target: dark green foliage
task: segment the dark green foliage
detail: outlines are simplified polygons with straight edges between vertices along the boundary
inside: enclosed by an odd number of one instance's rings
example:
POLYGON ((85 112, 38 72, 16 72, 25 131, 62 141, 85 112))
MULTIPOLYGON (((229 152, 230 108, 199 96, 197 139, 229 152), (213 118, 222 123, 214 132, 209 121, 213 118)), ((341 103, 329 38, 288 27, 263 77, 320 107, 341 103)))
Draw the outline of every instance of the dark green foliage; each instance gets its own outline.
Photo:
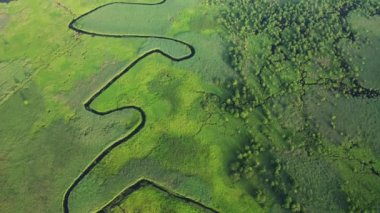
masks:
MULTIPOLYGON (((369 17, 380 14, 380 4, 374 0, 320 0, 314 1, 308 0, 292 1, 214 0, 225 5, 219 20, 228 32, 225 37, 230 45, 228 52, 230 65, 237 72, 237 77, 224 83, 228 96, 221 104, 222 109, 244 120, 249 131, 259 132, 260 136, 255 135, 248 145, 244 144, 230 167, 231 177, 236 181, 248 182, 255 190, 253 196, 260 204, 278 203, 285 209, 293 212, 308 211, 312 201, 305 201, 298 190, 298 184, 288 172, 288 168, 281 162, 287 159, 284 148, 287 144, 290 153, 302 153, 311 158, 321 159, 332 153, 323 140, 313 119, 305 110, 305 97, 310 91, 311 87, 318 86, 335 94, 338 99, 341 94, 346 97, 375 98, 380 96, 379 90, 363 87, 357 77, 362 70, 344 52, 343 43, 350 47, 370 41, 356 35, 348 20, 348 16, 353 12, 362 13, 369 17), (289 125, 288 115, 292 115, 294 122, 289 125), (268 199, 267 193, 274 195, 275 199, 268 199), (262 116, 258 121, 257 114, 262 116), (253 119, 255 124, 251 125, 253 119)), ((341 198, 335 197, 336 207, 329 206, 325 208, 346 208, 345 210, 358 211, 368 209, 363 203, 351 201, 342 205, 341 198)), ((336 130, 336 115, 331 115, 331 128, 336 130)), ((349 193, 343 190, 335 195, 350 197, 349 193)), ((296 167, 297 162, 292 162, 291 167, 296 167)), ((328 170, 330 178, 333 170, 328 170)), ((307 175, 307 179, 314 179, 307 175)), ((345 133, 339 133, 343 137, 345 133)))
POLYGON ((379 14, 380 6, 376 1, 370 0, 363 1, 359 0, 353 1, 322 0, 316 1, 301 0, 297 2, 289 1, 276 2, 272 1, 257 1, 239 0, 228 2, 228 9, 224 10, 220 21, 228 31, 228 40, 231 45, 229 51, 230 63, 239 74, 239 78, 235 79, 227 84, 227 88, 232 88, 231 98, 226 100, 225 105, 241 112, 261 103, 267 99, 286 92, 296 93, 302 97, 308 85, 326 85, 331 89, 348 95, 374 97, 380 94, 376 91, 365 91, 355 79, 360 69, 351 65, 344 57, 340 44, 341 40, 348 40, 352 43, 357 41, 356 34, 351 28, 346 17, 353 11, 361 11, 369 16, 379 14), (265 38, 261 43, 265 43, 264 49, 251 41, 256 38, 265 38))

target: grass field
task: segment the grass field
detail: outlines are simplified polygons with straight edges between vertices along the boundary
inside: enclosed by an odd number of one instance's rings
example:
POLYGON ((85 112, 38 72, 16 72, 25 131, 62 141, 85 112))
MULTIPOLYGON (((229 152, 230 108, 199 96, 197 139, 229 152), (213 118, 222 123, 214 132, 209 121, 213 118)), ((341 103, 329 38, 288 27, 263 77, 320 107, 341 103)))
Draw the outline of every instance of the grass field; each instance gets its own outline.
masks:
MULTIPOLYGON (((20 79, 21 83, 14 82, 11 95, 5 97, 1 106, 2 118, 11 121, 1 128, 3 161, 2 190, 1 207, 7 212, 27 212, 30 207, 42 212, 55 212, 60 210, 64 191, 85 166, 105 147, 127 132, 124 128, 114 128, 115 123, 127 122, 126 130, 131 129, 139 122, 138 114, 132 111, 121 119, 114 117, 101 118, 85 111, 82 104, 109 79, 129 63, 147 50, 158 48, 173 55, 183 55, 187 50, 169 41, 154 39, 110 39, 99 37, 79 36, 66 28, 74 15, 61 7, 74 8, 78 3, 73 1, 62 3, 44 3, 30 2, 26 5, 16 2, 5 6, 8 15, 18 11, 29 10, 30 15, 26 17, 14 17, 13 27, 4 29, 12 32, 5 34, 13 55, 9 55, 9 51, 2 49, 2 59, 7 63, 25 67, 30 66, 31 79, 20 79), (50 33, 33 33, 40 25, 48 26, 58 29, 50 33), (27 31, 36 37, 29 38, 28 45, 17 42, 23 35, 19 33, 27 31), (43 16, 32 18, 32 14, 42 10, 48 8, 48 17, 43 16), (30 61, 26 65, 10 59, 22 59, 30 61), (22 206, 16 203, 27 193, 22 206), (17 164, 25 164, 21 169, 15 169, 17 164), (11 118, 17 113, 20 120, 11 118), (28 25, 20 19, 30 20, 28 25), (27 46, 30 51, 20 51, 27 46), (50 61, 44 67, 42 61, 50 61), (55 47, 51 47, 48 42, 54 43, 55 47), (55 44, 58 39, 63 44, 55 44), (15 184, 21 179, 23 184, 15 184), (40 55, 32 55, 37 51, 40 55), (41 186, 47 189, 41 191, 41 186)), ((223 168, 226 160, 224 153, 228 153, 228 146, 237 146, 239 142, 234 134, 238 126, 230 131, 224 120, 228 115, 223 116, 203 110, 200 102, 208 92, 220 93, 219 89, 211 84, 214 77, 228 72, 228 64, 223 61, 221 39, 216 33, 215 25, 198 26, 197 32, 190 31, 191 25, 199 25, 202 16, 194 11, 206 6, 190 0, 185 6, 186 20, 181 20, 182 16, 165 24, 167 29, 160 28, 159 32, 151 31, 146 32, 155 35, 165 35, 183 40, 193 44, 198 54, 187 62, 177 64, 158 55, 149 57, 124 76, 96 100, 93 105, 98 110, 109 110, 125 105, 143 106, 148 118, 146 128, 127 145, 121 146, 105 159, 75 191, 71 203, 73 212, 81 212, 101 206, 115 196, 126 186, 143 176, 160 177, 153 180, 197 200, 204 201, 205 205, 226 205, 227 209, 238 208, 242 205, 235 201, 235 207, 228 207, 226 200, 238 199, 240 192, 234 188, 223 168), (191 163, 194 152, 203 153, 191 163), (224 193, 231 193, 231 198, 223 197, 224 193), (214 137, 215 131, 222 132, 218 137, 214 137), (214 56, 210 60, 201 56, 214 56), (211 44, 213 48, 201 48, 211 44), (198 185, 206 187, 202 191, 198 185), (171 22, 176 23, 170 29, 171 22), (199 173, 204 177, 196 177, 199 173), (207 80, 202 84, 202 78, 207 80)), ((93 8, 94 3, 86 3, 71 12, 81 14, 93 8)), ((255 202, 247 197, 246 208, 256 206, 255 202)), ((2 70, 1 74, 9 77, 14 68, 9 65, 9 74, 2 70)), ((173 17, 181 16, 174 12, 173 17)), ((210 13, 205 18, 210 19, 210 13)))
POLYGON ((345 4, 338 0, 318 1, 282 2, 234 0, 136 0, 116 2, 109 0, 92 0, 16 1, 0 2, 0 120, 0 212, 95 212, 101 210, 105 212, 380 212, 380 162, 379 59, 380 47, 379 0, 368 0, 361 8, 348 7, 346 16, 345 4), (314 28, 304 25, 318 23, 314 17, 322 17, 333 25, 317 30, 321 39, 314 39, 314 28), (296 9, 304 5, 309 17, 296 9), (278 21, 290 15, 288 22, 278 21), (349 79, 356 79, 360 86, 349 79))
POLYGON ((200 203, 195 202, 175 193, 175 192, 168 191, 164 188, 148 180, 141 180, 128 188, 115 199, 106 206, 102 211, 107 212, 121 212, 125 211, 140 212, 216 212, 216 210, 210 208, 205 206, 200 203), (146 205, 147 202, 150 205, 146 205))

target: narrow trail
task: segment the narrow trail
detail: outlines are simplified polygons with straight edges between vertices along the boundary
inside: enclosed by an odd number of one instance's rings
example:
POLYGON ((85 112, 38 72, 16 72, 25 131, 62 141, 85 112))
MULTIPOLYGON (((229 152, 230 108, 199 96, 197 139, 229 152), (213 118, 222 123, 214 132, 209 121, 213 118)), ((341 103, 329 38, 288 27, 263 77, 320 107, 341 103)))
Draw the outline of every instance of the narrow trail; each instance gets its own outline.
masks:
MULTIPOLYGON (((97 92, 90 97, 84 104, 86 110, 97 115, 106 116, 115 112, 127 110, 135 110, 140 114, 141 120, 135 129, 128 135, 112 143, 99 154, 94 159, 71 184, 65 192, 62 205, 64 213, 70 213, 69 202, 70 196, 73 191, 81 182, 96 166, 100 162, 117 147, 131 139, 143 129, 146 123, 147 117, 143 109, 137 106, 130 105, 117 108, 106 111, 98 111, 91 107, 92 103, 104 92, 142 60, 151 55, 155 54, 159 54, 175 62, 179 62, 191 58, 195 55, 195 48, 191 45, 183 41, 172 38, 160 36, 137 35, 125 34, 101 34, 103 33, 90 32, 76 28, 74 24, 77 20, 99 9, 112 4, 146 5, 153 6, 163 4, 168 0, 162 0, 161 2, 155 3, 137 3, 115 2, 106 4, 98 7, 86 13, 71 21, 69 25, 70 29, 80 34, 98 37, 121 38, 150 38, 168 40, 184 45, 189 49, 189 53, 181 57, 175 57, 159 49, 153 49, 145 53, 132 62, 124 69, 117 74, 109 81, 97 92)), ((193 199, 178 195, 177 196, 190 202, 190 201, 215 212, 218 212, 207 207, 201 203, 193 199)), ((159 188, 169 193, 171 191, 160 186, 159 188)), ((158 186, 152 182, 149 183, 158 186)))

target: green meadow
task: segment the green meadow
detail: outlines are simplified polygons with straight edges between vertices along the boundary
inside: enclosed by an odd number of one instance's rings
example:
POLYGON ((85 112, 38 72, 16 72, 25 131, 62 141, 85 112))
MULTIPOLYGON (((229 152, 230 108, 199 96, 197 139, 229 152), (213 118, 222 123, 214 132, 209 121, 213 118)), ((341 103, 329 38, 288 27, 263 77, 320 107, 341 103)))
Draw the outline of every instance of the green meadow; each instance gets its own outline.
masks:
POLYGON ((298 1, 236 0, 135 0, 116 2, 109 0, 83 0, 27 1, 0 2, 0 212, 8 213, 21 212, 190 212, 380 212, 380 75, 378 71, 380 50, 380 2, 376 0, 302 0, 298 1))

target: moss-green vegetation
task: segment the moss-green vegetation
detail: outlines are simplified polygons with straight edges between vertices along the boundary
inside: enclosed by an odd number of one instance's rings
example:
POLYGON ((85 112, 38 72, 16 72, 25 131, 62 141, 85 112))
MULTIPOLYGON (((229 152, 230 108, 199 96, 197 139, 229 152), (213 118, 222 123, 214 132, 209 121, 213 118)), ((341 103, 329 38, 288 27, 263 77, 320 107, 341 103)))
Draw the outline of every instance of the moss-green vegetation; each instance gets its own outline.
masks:
MULTIPOLYGON (((32 208, 39 212, 60 212, 64 191, 87 165, 106 147, 122 135, 129 134, 127 129, 114 128, 112 122, 126 122, 131 129, 139 122, 139 114, 130 111, 130 116, 99 118, 83 109, 83 103, 117 73, 144 52, 158 48, 175 56, 188 55, 188 50, 171 42, 154 39, 115 39, 80 35, 67 29, 68 22, 80 15, 108 2, 71 1, 51 2, 28 1, 25 5, 17 1, 1 9, 11 18, 5 28, 8 34, 1 34, 4 41, 0 50, 2 63, 13 64, 8 72, 7 79, 19 67, 31 69, 33 73, 30 78, 20 83, 1 101, 1 118, 12 122, 3 122, 1 128, 1 166, 1 209, 7 212, 27 212, 32 208), (23 66, 24 60, 28 61, 27 66, 23 66), (17 11, 24 11, 21 17, 17 11)), ((177 192, 214 208, 234 212, 244 209, 259 209, 256 202, 232 184, 225 169, 230 150, 236 148, 242 135, 236 135, 240 128, 240 123, 229 115, 218 114, 219 109, 209 101, 222 91, 211 83, 214 78, 233 75, 223 57, 224 44, 218 34, 218 25, 202 25, 202 19, 213 20, 216 11, 197 1, 192 1, 193 6, 182 10, 187 16, 181 15, 166 24, 175 23, 161 34, 191 43, 196 49, 197 55, 185 62, 175 63, 159 55, 152 55, 141 62, 95 100, 93 108, 104 111, 127 105, 142 106, 147 115, 147 124, 137 137, 113 152, 78 186, 70 200, 70 209, 76 213, 99 208, 109 201, 127 186, 144 176, 148 177, 177 192)), ((177 15, 168 10, 166 18, 177 15)), ((149 22, 144 22, 143 27, 149 28, 149 22)))
POLYGON ((190 205, 185 202, 177 200, 171 196, 151 186, 147 186, 131 195, 119 206, 114 206, 109 212, 121 212, 125 211, 136 212, 176 212, 180 213, 181 212, 198 213, 205 212, 197 207, 190 205))
MULTIPOLYGON (((380 146, 373 137, 377 137, 376 130, 364 137, 357 137, 357 130, 365 129, 367 125, 352 124, 357 129, 350 129, 351 124, 343 121, 352 119, 361 112, 378 115, 368 107, 363 108, 361 102, 366 101, 375 106, 380 93, 378 87, 362 82, 361 73, 377 75, 373 65, 366 65, 365 58, 373 52, 370 47, 378 47, 378 35, 375 30, 371 30, 375 24, 367 19, 376 19, 380 11, 380 4, 376 1, 283 1, 279 2, 267 1, 224 1, 227 6, 219 20, 229 33, 226 37, 230 44, 230 58, 232 66, 239 76, 225 83, 230 94, 221 104, 222 109, 242 119, 246 124, 251 139, 245 141, 235 160, 231 164, 231 177, 236 181, 243 179, 242 183, 264 207, 290 210, 295 212, 304 211, 359 211, 370 210, 375 211, 380 208, 376 203, 380 194, 375 192, 380 184, 373 182, 380 177, 375 166, 380 156, 372 153, 380 146), (336 113, 330 106, 320 107, 323 102, 336 105, 342 102, 349 102, 348 107, 358 109, 350 113, 343 104, 334 108, 340 111, 336 113), (373 185, 376 189, 368 191, 362 188, 350 187, 349 181, 360 181, 362 185, 373 185), (349 166, 356 168, 355 161, 361 165, 362 171, 353 170, 356 174, 350 174, 349 166), (366 19, 366 24, 360 19, 366 19)), ((372 60, 369 64, 374 64, 376 60, 372 60)), ((374 123, 370 128, 376 128, 374 123)))
POLYGON ((171 27, 171 23, 175 22, 180 18, 184 17, 180 15, 186 8, 193 7, 197 4, 197 1, 168 1, 162 4, 154 5, 150 6, 146 5, 118 3, 110 4, 104 7, 99 8, 92 12, 77 20, 74 25, 76 27, 86 31, 100 33, 119 34, 142 35, 146 35, 165 36, 167 31, 171 27), (172 11, 169 16, 168 11, 172 11))
POLYGON ((170 212, 174 212, 205 213, 211 213, 216 211, 191 200, 166 189, 150 181, 146 180, 140 180, 135 184, 128 188, 122 193, 108 204, 100 211, 105 212, 170 212))
POLYGON ((77 177, 105 148, 134 131, 142 121, 141 114, 133 108, 100 116, 86 110, 83 104, 113 78, 144 53, 157 49, 175 58, 181 58, 192 53, 181 41, 195 48, 195 56, 176 62, 160 54, 152 54, 140 61, 96 98, 90 108, 102 113, 125 106, 139 106, 147 116, 145 126, 133 137, 112 150, 74 188, 69 199, 70 212, 86 212, 100 210, 106 205, 115 212, 206 212, 199 205, 176 198, 173 194, 181 196, 221 212, 378 212, 380 196, 380 132, 378 55, 380 45, 379 0, 279 0, 169 0, 158 5, 140 5, 123 3, 157 4, 160 0, 134 0, 111 4, 113 0, 66 0, 52 1, 31 0, 0 3, 0 129, 0 212, 61 212, 64 193, 77 177), (161 189, 149 184, 124 197, 123 192, 143 178, 165 188, 161 189), (98 34, 90 35, 69 30, 68 26, 71 20, 75 29, 98 34), (174 39, 122 37, 132 34, 140 36, 157 36, 174 39), (120 197, 117 205, 111 202, 120 197), (114 39, 106 35, 122 36, 114 39))

